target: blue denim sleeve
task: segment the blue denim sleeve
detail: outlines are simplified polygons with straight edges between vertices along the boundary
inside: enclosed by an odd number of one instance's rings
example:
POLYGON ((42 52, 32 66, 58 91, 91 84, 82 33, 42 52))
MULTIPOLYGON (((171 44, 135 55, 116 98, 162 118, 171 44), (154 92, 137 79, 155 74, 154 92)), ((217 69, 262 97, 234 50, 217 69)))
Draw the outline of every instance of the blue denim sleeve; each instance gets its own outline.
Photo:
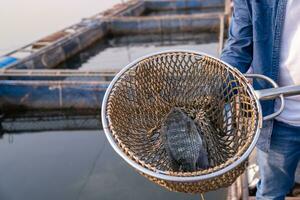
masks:
POLYGON ((239 69, 244 74, 249 68, 252 62, 253 54, 253 35, 252 26, 251 11, 249 3, 247 0, 234 0, 234 9, 229 30, 228 40, 227 41, 225 47, 222 52, 221 56, 221 60, 222 60, 235 67, 239 69))

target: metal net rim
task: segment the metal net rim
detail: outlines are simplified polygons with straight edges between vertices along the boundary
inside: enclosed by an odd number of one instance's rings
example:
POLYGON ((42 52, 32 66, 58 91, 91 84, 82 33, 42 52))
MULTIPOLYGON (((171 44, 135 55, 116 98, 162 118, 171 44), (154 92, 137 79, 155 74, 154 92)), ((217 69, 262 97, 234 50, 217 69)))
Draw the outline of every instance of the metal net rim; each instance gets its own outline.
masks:
POLYGON ((252 86, 240 71, 233 67, 227 63, 219 59, 205 53, 196 51, 184 50, 169 50, 165 51, 158 52, 144 56, 132 62, 122 69, 114 78, 108 88, 106 92, 103 100, 102 107, 101 111, 103 128, 107 138, 109 142, 115 151, 130 165, 140 172, 156 178, 168 181, 179 182, 194 182, 214 178, 226 173, 234 169, 245 161, 248 157, 254 148, 257 142, 258 138, 260 134, 260 129, 262 122, 262 115, 261 106, 252 86), (193 54, 199 56, 206 56, 216 60, 220 62, 237 75, 247 87, 247 93, 252 97, 255 102, 255 105, 257 109, 257 113, 256 130, 253 136, 252 141, 248 147, 243 147, 239 152, 243 152, 241 156, 230 159, 223 164, 207 169, 205 174, 200 174, 196 172, 180 172, 172 173, 159 170, 153 167, 149 164, 145 163, 139 159, 129 150, 125 154, 124 149, 126 149, 125 145, 120 142, 117 135, 111 129, 109 125, 109 120, 107 117, 107 111, 106 109, 108 100, 111 92, 114 86, 121 76, 139 63, 154 56, 157 56, 165 54, 175 54, 173 53, 193 54), (213 169, 218 168, 218 171, 213 169))

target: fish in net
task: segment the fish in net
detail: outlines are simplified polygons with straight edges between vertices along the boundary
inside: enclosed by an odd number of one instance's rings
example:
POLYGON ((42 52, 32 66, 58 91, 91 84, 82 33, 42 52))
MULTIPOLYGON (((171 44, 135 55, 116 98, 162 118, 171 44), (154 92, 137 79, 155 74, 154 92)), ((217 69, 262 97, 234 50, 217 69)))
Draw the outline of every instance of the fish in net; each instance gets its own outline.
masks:
POLYGON ((202 136, 201 130, 192 119, 179 108, 172 108, 170 112, 167 114, 165 119, 162 124, 160 131, 164 144, 167 154, 169 157, 173 170, 178 171, 195 171, 199 169, 205 169, 209 167, 207 152, 202 136))

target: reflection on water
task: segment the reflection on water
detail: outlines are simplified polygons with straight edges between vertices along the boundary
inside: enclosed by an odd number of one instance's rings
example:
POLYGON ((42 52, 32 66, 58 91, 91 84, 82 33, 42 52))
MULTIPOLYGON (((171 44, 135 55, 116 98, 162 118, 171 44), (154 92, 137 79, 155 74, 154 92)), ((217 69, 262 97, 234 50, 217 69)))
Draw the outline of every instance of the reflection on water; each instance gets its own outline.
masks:
POLYGON ((194 44, 188 45, 166 46, 160 46, 150 45, 141 47, 139 46, 117 47, 108 48, 101 52, 96 56, 90 59, 90 60, 80 67, 81 69, 90 70, 104 69, 109 70, 115 70, 120 69, 125 66, 125 65, 142 56, 156 52, 165 50, 169 50, 176 49, 202 51, 211 54, 217 54, 210 49, 217 49, 217 43, 209 43, 211 44, 193 45, 194 44))
POLYGON ((139 35, 123 37, 116 37, 96 43, 86 50, 74 56, 70 59, 58 66, 57 68, 65 68, 74 69, 78 68, 86 70, 119 70, 129 63, 138 58, 155 52, 178 49, 183 50, 191 50, 203 52, 217 57, 218 55, 217 48, 218 50, 217 35, 209 33, 203 33, 199 34, 183 34, 161 35, 149 35, 145 36, 139 35))
MULTIPOLYGON (((89 200, 107 200, 111 199, 118 200, 130 200, 141 199, 145 200, 160 199, 176 199, 180 200, 185 199, 200 199, 199 195, 194 195, 170 192, 147 180, 130 167, 115 153, 108 143, 103 132, 103 131, 59 131, 55 132, 26 133, 15 135, 11 135, 5 134, 0 141, 0 155, 1 159, 0 166, 0 199, 8 199, 12 200, 27 199, 33 200, 37 199, 51 200, 55 199, 70 200, 82 199, 89 200)), ((205 196, 207 200, 212 199, 225 199, 225 190, 218 190, 220 191, 207 193, 205 196)))

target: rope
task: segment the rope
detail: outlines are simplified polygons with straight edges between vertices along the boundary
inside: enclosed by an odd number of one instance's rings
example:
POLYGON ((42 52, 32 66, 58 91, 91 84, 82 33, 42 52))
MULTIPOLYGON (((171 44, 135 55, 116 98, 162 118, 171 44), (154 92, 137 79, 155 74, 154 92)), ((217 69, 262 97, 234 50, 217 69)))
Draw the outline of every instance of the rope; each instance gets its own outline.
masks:
POLYGON ((201 200, 205 200, 205 198, 203 194, 202 193, 200 194, 201 200))

